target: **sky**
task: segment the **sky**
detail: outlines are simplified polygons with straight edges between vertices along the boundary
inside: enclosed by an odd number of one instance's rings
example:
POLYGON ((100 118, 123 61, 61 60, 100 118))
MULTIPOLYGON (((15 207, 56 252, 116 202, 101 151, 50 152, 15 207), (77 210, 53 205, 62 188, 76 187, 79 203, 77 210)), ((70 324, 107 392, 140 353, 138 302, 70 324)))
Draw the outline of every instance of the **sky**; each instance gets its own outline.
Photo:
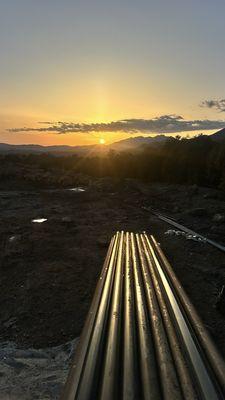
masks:
POLYGON ((108 143, 131 136, 162 133, 186 135, 200 132, 211 133, 225 126, 225 80, 224 76, 225 54, 225 0, 109 0, 0 0, 0 142, 15 143, 64 144, 76 145, 97 143, 102 137, 108 143))

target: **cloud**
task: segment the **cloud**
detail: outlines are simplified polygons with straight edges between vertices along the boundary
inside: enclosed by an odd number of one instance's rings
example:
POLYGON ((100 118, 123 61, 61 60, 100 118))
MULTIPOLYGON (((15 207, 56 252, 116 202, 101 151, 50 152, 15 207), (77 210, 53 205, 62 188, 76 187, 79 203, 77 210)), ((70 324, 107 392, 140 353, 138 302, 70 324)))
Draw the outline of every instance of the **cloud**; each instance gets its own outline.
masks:
POLYGON ((214 109, 215 109, 220 112, 225 112, 225 99, 220 99, 222 100, 206 100, 201 103, 200 106, 203 107, 214 109))
POLYGON ((183 132, 187 131, 206 130, 220 129, 225 127, 225 121, 219 120, 185 120, 182 116, 176 115, 162 115, 162 116, 150 119, 127 119, 114 121, 107 123, 81 123, 65 122, 59 121, 55 123, 49 122, 43 123, 47 126, 15 128, 8 129, 8 131, 13 133, 24 132, 32 132, 64 134, 71 133, 83 133, 87 134, 95 132, 122 132, 131 134, 140 132, 144 134, 153 133, 163 133, 165 134, 183 132))

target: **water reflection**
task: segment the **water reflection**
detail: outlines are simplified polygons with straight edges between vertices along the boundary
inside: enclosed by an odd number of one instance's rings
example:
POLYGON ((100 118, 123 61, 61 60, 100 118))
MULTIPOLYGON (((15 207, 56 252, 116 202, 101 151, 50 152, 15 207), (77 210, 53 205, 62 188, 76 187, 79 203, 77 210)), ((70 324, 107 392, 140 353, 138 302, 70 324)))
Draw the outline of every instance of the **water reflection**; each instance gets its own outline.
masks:
POLYGON ((45 218, 40 218, 36 219, 33 219, 32 222, 35 223, 42 223, 47 221, 47 219, 45 218))
POLYGON ((73 188, 67 190, 75 192, 80 193, 78 192, 83 192, 86 190, 84 188, 80 187, 77 187, 73 188))

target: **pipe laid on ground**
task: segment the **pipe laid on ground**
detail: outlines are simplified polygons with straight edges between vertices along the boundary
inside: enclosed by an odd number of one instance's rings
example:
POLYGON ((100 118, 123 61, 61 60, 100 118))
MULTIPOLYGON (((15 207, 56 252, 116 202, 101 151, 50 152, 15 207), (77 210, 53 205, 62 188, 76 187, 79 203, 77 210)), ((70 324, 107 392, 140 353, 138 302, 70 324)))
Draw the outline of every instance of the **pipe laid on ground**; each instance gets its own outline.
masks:
POLYGON ((151 242, 154 247, 154 251, 161 261, 164 269, 172 284, 175 288, 177 296, 184 309, 199 340, 209 362, 221 386, 223 391, 225 392, 225 366, 224 361, 208 334, 205 328, 194 307, 191 303, 183 288, 177 278, 171 266, 168 261, 154 237, 150 235, 151 242))
POLYGON ((180 285, 171 267, 154 238, 144 234, 123 233, 118 232, 112 240, 86 323, 83 330, 78 350, 72 363, 72 367, 61 400, 223 400, 224 396, 224 363, 210 340, 195 311, 180 285))
POLYGON ((121 315, 122 313, 123 278, 124 252, 124 234, 122 231, 120 238, 119 248, 117 258, 115 275, 112 292, 111 304, 108 317, 109 318, 105 349, 102 361, 102 372, 100 398, 101 399, 113 400, 118 398, 118 384, 119 362, 119 355, 121 339, 122 321, 121 315))
POLYGON ((137 356, 136 335, 135 306, 134 299, 134 284, 133 267, 131 254, 130 237, 128 233, 126 233, 126 246, 124 280, 124 314, 123 337, 123 375, 122 398, 124 400, 136 400, 139 395, 137 378, 138 374, 137 356))
POLYGON ((134 235, 135 234, 131 233, 131 245, 133 262, 135 295, 136 310, 138 341, 139 355, 140 353, 139 364, 143 396, 143 400, 161 400, 161 393, 158 372, 155 355, 152 333, 150 328, 148 312, 144 294, 144 290, 141 273, 139 262, 137 254, 137 250, 134 235))
POLYGON ((143 207, 145 209, 150 212, 161 220, 175 227, 180 230, 197 238, 199 238, 203 240, 204 242, 209 244, 223 252, 225 252, 225 246, 221 245, 221 244, 214 241, 190 229, 181 224, 180 224, 171 218, 170 218, 159 213, 149 208, 143 207))
POLYGON ((112 286, 112 277, 114 273, 116 259, 120 237, 118 232, 115 237, 112 239, 103 269, 103 271, 100 277, 85 325, 83 329, 80 341, 72 363, 72 365, 62 398, 67 400, 82 399, 90 399, 93 392, 93 388, 96 370, 97 362, 102 341, 101 340, 105 324, 105 318, 107 315, 107 311, 109 299, 109 292, 112 286))
POLYGON ((171 319, 169 311, 167 306, 162 292, 160 286, 152 261, 152 259, 147 249, 145 240, 142 234, 141 239, 145 253, 153 284, 156 295, 160 309, 161 314, 170 346, 171 351, 174 362, 179 379, 183 395, 183 399, 188 400, 196 400, 198 397, 191 378, 187 363, 183 355, 182 348, 176 336, 176 332, 171 319))

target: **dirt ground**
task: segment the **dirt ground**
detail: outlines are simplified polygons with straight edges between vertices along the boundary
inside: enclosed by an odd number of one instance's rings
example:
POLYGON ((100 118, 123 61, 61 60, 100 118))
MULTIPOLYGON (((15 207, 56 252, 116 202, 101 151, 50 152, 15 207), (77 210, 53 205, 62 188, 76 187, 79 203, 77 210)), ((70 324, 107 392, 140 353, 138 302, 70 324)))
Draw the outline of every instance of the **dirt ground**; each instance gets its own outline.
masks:
POLYGON ((133 181, 115 182, 109 179, 95 180, 82 192, 78 193, 67 190, 0 190, 0 208, 1 212, 0 227, 0 341, 12 341, 22 348, 41 348, 60 345, 79 336, 89 307, 110 239, 117 230, 134 231, 147 231, 155 236, 172 264, 177 275, 221 352, 225 355, 225 310, 216 308, 217 297, 225 281, 225 254, 207 244, 188 240, 184 237, 165 235, 166 230, 173 229, 142 208, 151 206, 175 218, 181 223, 225 245, 225 201, 221 192, 205 188, 169 185, 147 185, 133 181), (44 217, 48 220, 41 224, 33 223, 32 219, 44 217))

